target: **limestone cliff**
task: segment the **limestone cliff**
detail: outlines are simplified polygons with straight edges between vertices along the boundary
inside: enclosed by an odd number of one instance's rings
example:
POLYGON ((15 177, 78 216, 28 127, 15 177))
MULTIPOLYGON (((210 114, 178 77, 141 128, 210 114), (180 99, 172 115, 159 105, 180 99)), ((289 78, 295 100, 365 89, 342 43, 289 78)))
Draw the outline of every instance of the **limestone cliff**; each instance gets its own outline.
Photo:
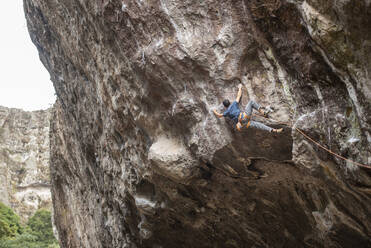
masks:
POLYGON ((38 208, 51 208, 50 178, 49 173, 49 121, 51 110, 44 110, 28 112, 16 109, 0 107, 0 201, 9 206, 21 217, 22 221, 26 221, 38 208))
POLYGON ((371 76, 371 3, 367 0, 352 1, 308 0, 225 0, 98 0, 24 0, 25 12, 31 37, 39 51, 40 58, 50 73, 58 98, 51 125, 51 160, 52 192, 56 223, 62 247, 371 247, 371 223, 371 187, 370 172, 329 155, 290 127, 256 117, 267 124, 285 129, 283 134, 275 135, 252 129, 237 133, 229 123, 213 116, 212 109, 222 110, 221 102, 225 97, 234 100, 238 83, 244 84, 243 107, 250 98, 276 110, 270 116, 281 122, 290 123, 335 152, 363 164, 370 164, 371 76), (256 177, 255 170, 264 172, 268 177, 256 177))

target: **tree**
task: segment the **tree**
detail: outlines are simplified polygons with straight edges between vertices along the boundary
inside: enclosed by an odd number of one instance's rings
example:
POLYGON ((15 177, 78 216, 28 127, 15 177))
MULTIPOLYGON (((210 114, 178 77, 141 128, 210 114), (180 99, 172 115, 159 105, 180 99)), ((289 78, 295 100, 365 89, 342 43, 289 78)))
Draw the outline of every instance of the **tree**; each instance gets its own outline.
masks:
POLYGON ((58 248, 59 246, 56 239, 54 238, 53 233, 51 219, 51 212, 43 209, 37 211, 28 221, 27 225, 23 228, 20 224, 20 219, 11 209, 4 205, 5 204, 0 203, 0 248, 58 248))
POLYGON ((53 232, 51 220, 51 215, 50 211, 44 209, 40 209, 29 219, 27 225, 30 229, 30 234, 36 236, 38 241, 41 242, 48 244, 52 244, 56 241, 53 232))

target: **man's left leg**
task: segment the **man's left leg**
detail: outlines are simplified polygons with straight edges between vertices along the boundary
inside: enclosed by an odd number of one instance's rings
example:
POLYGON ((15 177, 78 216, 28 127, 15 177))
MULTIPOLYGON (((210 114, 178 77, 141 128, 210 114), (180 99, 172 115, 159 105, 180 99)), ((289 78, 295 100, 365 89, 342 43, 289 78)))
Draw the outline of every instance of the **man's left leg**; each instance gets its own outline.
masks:
POLYGON ((250 126, 258 129, 264 130, 269 132, 280 133, 283 131, 283 128, 275 129, 272 128, 265 125, 265 124, 258 122, 254 121, 250 121, 250 126))

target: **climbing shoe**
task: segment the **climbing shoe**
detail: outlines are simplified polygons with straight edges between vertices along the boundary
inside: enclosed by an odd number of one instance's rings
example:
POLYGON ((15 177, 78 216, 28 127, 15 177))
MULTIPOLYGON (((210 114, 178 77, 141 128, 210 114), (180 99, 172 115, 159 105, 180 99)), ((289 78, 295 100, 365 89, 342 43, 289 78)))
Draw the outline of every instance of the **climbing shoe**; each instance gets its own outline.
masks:
POLYGON ((259 178, 264 178, 269 177, 267 176, 269 175, 264 172, 263 174, 259 174, 258 177, 259 178))
POLYGON ((281 133, 283 130, 283 128, 279 128, 281 129, 273 129, 272 132, 277 133, 281 133))
POLYGON ((260 108, 259 111, 264 117, 269 118, 268 114, 269 114, 270 111, 266 109, 260 108))

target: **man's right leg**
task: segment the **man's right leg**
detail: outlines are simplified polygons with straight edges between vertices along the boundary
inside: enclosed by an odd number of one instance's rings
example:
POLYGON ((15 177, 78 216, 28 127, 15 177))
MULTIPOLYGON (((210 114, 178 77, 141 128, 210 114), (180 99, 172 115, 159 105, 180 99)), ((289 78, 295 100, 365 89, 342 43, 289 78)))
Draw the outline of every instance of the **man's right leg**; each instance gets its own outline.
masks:
POLYGON ((262 107, 259 104, 252 100, 250 100, 247 105, 245 109, 245 112, 250 118, 252 113, 253 108, 256 108, 254 109, 258 110, 262 107))

